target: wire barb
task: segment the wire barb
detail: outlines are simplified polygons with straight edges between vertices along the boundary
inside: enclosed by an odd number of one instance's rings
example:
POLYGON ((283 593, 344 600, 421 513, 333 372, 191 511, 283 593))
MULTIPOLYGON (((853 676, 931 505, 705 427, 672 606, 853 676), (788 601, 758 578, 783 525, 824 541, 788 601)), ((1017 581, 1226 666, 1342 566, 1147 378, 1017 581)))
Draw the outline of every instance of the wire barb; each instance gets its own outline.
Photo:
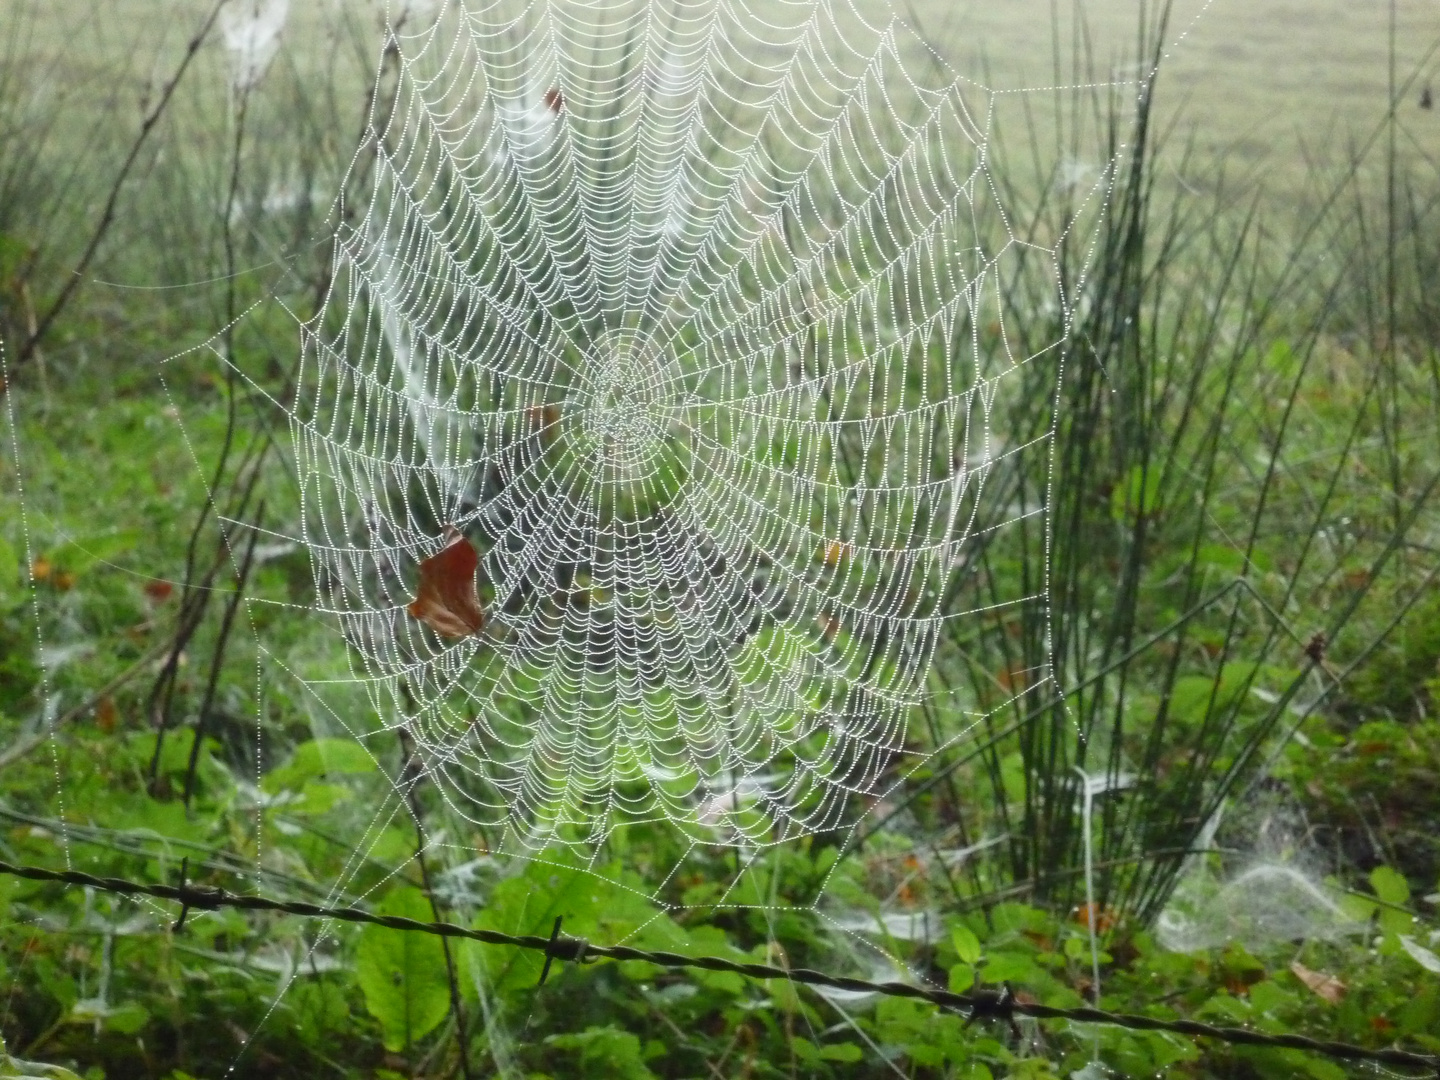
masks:
MULTIPOLYGON (((172 928, 172 934, 178 935, 182 930, 190 909, 190 904, 182 899, 182 904, 180 912, 172 928)), ((182 894, 187 893, 188 861, 188 856, 182 858, 179 874, 179 889, 182 894)))
POLYGON ((257 895, 235 894, 219 888, 178 887, 0 861, 0 874, 35 881, 54 882, 124 895, 178 900, 189 907, 281 912, 303 917, 383 926, 391 929, 472 940, 487 944, 541 951, 574 962, 590 962, 596 959, 636 960, 662 967, 734 972, 757 980, 784 979, 797 983, 927 1001, 970 1018, 1030 1018, 1113 1025, 1132 1030, 1164 1031, 1194 1037, 1211 1038, 1231 1044, 1295 1049, 1345 1061, 1365 1061, 1424 1070, 1440 1078, 1440 1056, 1393 1048, 1377 1049, 1296 1034, 1276 1034, 1235 1027, 1220 1027, 1197 1021, 1112 1012, 1094 1007, 1056 1007, 1017 998, 1007 986, 1003 991, 974 990, 962 994, 900 982, 876 982, 804 968, 783 969, 769 965, 737 962, 718 956, 696 956, 617 945, 594 945, 582 938, 559 938, 558 919, 550 937, 515 935, 443 922, 425 922, 346 907, 329 907, 301 901, 283 901, 257 895))
POLYGON ((1021 1034, 1016 1018, 1016 1007, 1018 1000, 1009 982, 1005 982, 998 996, 990 998, 977 998, 971 1008, 966 1020, 966 1028, 977 1019, 996 1019, 1006 1021, 1012 1034, 1019 1038, 1021 1034))
POLYGON ((537 985, 543 986, 548 978, 555 955, 555 947, 559 937, 563 920, 563 914, 555 918, 552 931, 546 951, 543 968, 537 985))

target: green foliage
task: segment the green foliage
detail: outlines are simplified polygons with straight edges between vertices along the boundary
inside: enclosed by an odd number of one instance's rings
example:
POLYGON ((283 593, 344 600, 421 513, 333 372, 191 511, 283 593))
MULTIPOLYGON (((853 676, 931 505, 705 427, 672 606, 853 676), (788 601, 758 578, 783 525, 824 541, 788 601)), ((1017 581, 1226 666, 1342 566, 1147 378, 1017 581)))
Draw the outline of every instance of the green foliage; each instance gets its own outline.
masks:
POLYGON ((631 1033, 612 1026, 586 1028, 582 1033, 549 1035, 545 1041, 549 1045, 563 1051, 578 1053, 579 1068, 574 1074, 614 1080, 654 1080, 655 1075, 645 1064, 646 1057, 664 1053, 664 1046, 643 1047, 639 1038, 631 1033))
MULTIPOLYGON (((367 1009, 380 1023, 384 1048, 393 1051, 405 1050, 422 1039, 444 1021, 450 1004, 442 942, 437 938, 369 925, 361 930, 356 955, 356 980, 364 996, 367 1009)), ((428 900, 418 889, 405 887, 390 891, 379 908, 380 913, 426 922, 433 918, 428 900)))

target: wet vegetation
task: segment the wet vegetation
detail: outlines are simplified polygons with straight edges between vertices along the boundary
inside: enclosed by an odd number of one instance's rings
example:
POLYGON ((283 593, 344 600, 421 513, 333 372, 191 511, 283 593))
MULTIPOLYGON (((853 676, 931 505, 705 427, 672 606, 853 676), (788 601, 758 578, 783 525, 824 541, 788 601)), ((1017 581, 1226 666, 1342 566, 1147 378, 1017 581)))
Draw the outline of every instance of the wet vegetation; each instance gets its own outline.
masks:
MULTIPOLYGON (((1136 101, 1105 88, 1063 95, 1047 117, 1000 116, 990 172, 1018 235, 1036 245, 1004 282, 1005 333, 1028 364, 1023 390, 996 402, 995 430, 1013 447, 1051 436, 1051 451, 994 473, 992 498, 1013 520, 970 549, 945 600, 951 619, 909 726, 915 762, 881 802, 857 801, 862 827, 777 847, 738 872, 733 850, 687 844, 658 825, 607 843, 593 866, 508 863, 426 783, 386 820, 375 818, 410 762, 404 738, 362 753, 302 681, 347 673, 346 642, 323 617, 301 532, 285 404, 294 400, 298 329, 330 284, 329 207, 352 161, 366 103, 394 72, 370 62, 377 31, 368 6, 299 20, 262 82, 240 87, 215 45, 187 46, 207 9, 182 9, 185 32, 150 45, 138 73, 124 35, 66 47, 66 28, 40 4, 6 0, 0 13, 0 461, 0 859, 157 881, 190 881, 546 936, 558 914, 573 935, 888 979, 904 970, 955 990, 1007 984, 1029 998, 1440 1052, 1440 316, 1440 168, 1409 148, 1428 69, 1395 67, 1392 93, 1341 155, 1285 182, 1283 206, 1169 125, 1165 62, 1136 101), (1065 172, 1077 158, 1107 165, 1097 198, 1065 172), (997 601, 1048 590, 1049 604, 1012 609, 997 601)), ((1345 1077, 1349 1067, 1298 1051, 1245 1048, 1103 1027, 968 1025, 927 1005, 629 963, 562 966, 540 987, 542 956, 286 917, 198 913, 177 933, 167 907, 0 877, 0 1033, 11 1054, 97 1077, 801 1077, 1345 1077)), ((1140 33, 1144 63, 1161 56, 1175 31, 1156 11, 1140 33)), ((1088 85, 1096 62, 1078 47, 1062 81, 1088 85)))

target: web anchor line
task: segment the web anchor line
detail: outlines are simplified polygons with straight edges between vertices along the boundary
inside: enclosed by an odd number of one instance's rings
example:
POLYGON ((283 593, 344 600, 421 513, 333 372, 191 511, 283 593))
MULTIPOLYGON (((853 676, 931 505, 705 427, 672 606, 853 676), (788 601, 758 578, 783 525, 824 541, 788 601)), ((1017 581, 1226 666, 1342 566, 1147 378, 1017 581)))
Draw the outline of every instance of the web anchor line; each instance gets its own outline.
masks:
POLYGON ((667 968, 689 968, 736 973, 756 980, 781 979, 803 984, 927 1001, 973 1020, 997 1020, 1013 1025, 1017 1017, 1112 1025, 1132 1030, 1164 1031, 1199 1038, 1210 1038, 1234 1045, 1295 1049, 1345 1061, 1366 1062, 1426 1070, 1440 1080, 1440 1057, 1396 1048, 1377 1049, 1295 1034, 1266 1033, 1245 1028, 1217 1026, 1193 1020, 1158 1018, 1091 1007, 1057 1007, 1021 1000, 1007 986, 999 991, 972 990, 962 994, 893 981, 877 982, 802 968, 784 969, 765 964, 743 963, 716 956, 695 956, 616 945, 596 945, 582 938, 561 935, 558 918, 550 936, 508 934, 442 922, 425 922, 348 907, 329 907, 301 901, 285 901, 257 895, 233 893, 218 887, 155 884, 0 861, 0 874, 35 881, 54 882, 128 896, 142 895, 180 903, 184 909, 274 911, 305 917, 375 925, 404 932, 414 932, 542 952, 547 959, 541 983, 554 959, 578 964, 601 958, 640 961, 667 968))

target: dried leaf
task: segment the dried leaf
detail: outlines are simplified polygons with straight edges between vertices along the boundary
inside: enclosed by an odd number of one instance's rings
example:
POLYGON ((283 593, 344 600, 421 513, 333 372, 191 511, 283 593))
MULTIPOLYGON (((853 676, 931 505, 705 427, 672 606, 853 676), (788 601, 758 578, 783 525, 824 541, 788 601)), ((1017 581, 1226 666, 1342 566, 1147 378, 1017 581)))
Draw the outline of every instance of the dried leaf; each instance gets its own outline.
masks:
POLYGON ((143 586, 143 590, 152 601, 159 603, 166 601, 173 593, 173 583, 163 579, 152 579, 143 586))
POLYGON ((1339 978, 1330 974, 1310 969, 1296 960, 1290 966, 1290 970, 1295 976, 1318 996, 1330 1003, 1337 1005, 1343 1000, 1347 987, 1339 978))
POLYGON ((95 718, 97 726, 104 733, 111 733, 115 728, 118 718, 118 711, 112 698, 106 695, 98 701, 95 711, 95 718))
POLYGON ((445 546, 435 555, 421 562, 417 599, 406 608, 409 614, 425 623, 442 636, 462 637, 477 633, 484 627, 485 619, 476 590, 475 575, 478 565, 478 555, 468 539, 455 526, 447 526, 445 533, 445 546))
POLYGON ((38 581, 47 581, 51 576, 53 568, 49 560, 42 555, 33 561, 30 568, 30 573, 33 580, 38 581))
POLYGON ((837 566, 850 555, 850 544, 837 540, 828 542, 823 549, 823 562, 829 566, 837 566))
POLYGON ((1030 674, 1033 669, 1021 662, 1017 662, 997 672, 996 679, 1000 686, 1008 692, 1014 693, 1027 689, 1030 681, 1030 674))
POLYGON ((557 88, 552 87, 546 91, 543 97, 543 102, 546 108, 552 112, 558 114, 564 109, 564 97, 562 91, 557 88))
POLYGON ((1089 902, 1077 907, 1072 914, 1073 920, 1081 926, 1087 929, 1091 929, 1092 912, 1094 912, 1094 928, 1097 933, 1106 933, 1115 927, 1118 921, 1117 914, 1113 909, 1103 906, 1093 906, 1089 902))

